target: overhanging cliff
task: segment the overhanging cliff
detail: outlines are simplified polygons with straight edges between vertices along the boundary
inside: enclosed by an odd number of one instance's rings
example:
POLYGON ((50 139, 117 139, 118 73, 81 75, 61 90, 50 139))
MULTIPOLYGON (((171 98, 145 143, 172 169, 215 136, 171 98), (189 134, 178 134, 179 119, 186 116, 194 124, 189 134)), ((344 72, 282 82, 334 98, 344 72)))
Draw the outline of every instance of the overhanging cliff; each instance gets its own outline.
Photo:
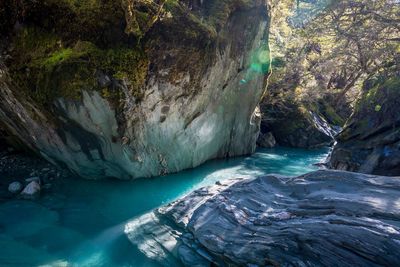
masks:
POLYGON ((270 66, 268 41, 269 9, 266 0, 182 1, 171 0, 147 1, 76 1, 70 0, 38 2, 37 1, 4 1, 0 9, 13 11, 7 13, 13 23, 3 24, 5 39, 1 66, 0 89, 0 119, 9 132, 50 161, 67 166, 83 177, 92 178, 114 177, 124 179, 155 176, 197 166, 209 159, 248 154, 254 151, 259 129, 259 117, 255 110, 264 91, 270 66))

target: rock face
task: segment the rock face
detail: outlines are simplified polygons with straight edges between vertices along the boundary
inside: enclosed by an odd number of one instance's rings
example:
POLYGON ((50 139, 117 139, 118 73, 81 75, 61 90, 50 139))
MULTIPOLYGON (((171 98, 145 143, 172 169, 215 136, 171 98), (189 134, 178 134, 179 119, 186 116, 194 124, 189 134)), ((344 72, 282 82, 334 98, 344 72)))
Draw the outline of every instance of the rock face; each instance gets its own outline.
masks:
POLYGON ((257 143, 260 147, 267 148, 272 148, 276 146, 276 140, 275 138, 271 132, 266 132, 268 133, 260 133, 259 137, 258 138, 257 143))
POLYGON ((396 266, 400 261, 400 205, 400 178, 383 177, 337 171, 318 171, 294 178, 273 175, 245 180, 233 180, 197 190, 179 200, 130 222, 125 226, 125 231, 130 240, 147 256, 160 262, 165 266, 208 266, 212 263, 218 266, 396 266))
POLYGON ((53 163, 64 165, 84 177, 91 178, 114 177, 124 179, 155 176, 197 166, 209 159, 253 153, 261 121, 255 111, 265 87, 270 65, 268 41, 269 9, 265 0, 240 1, 168 1, 96 0, 81 5, 65 0, 15 3, 7 0, 0 5, 0 11, 12 9, 7 15, 12 17, 1 24, 8 34, 4 48, 0 72, 0 120, 3 127, 12 135, 53 163), (7 25, 14 20, 13 27, 7 25))
POLYGON ((261 106, 262 113, 264 117, 261 124, 261 132, 260 137, 271 132, 279 145, 284 146, 302 148, 315 148, 329 145, 334 142, 334 138, 337 133, 337 129, 327 122, 327 120, 320 114, 304 107, 296 103, 280 103, 280 105, 276 105, 269 103, 267 98, 265 103, 261 106))
POLYGON ((365 82, 361 99, 357 103, 355 110, 339 137, 330 157, 330 167, 341 170, 355 171, 364 173, 395 176, 400 174, 400 84, 399 73, 388 76, 383 76, 374 78, 365 82))

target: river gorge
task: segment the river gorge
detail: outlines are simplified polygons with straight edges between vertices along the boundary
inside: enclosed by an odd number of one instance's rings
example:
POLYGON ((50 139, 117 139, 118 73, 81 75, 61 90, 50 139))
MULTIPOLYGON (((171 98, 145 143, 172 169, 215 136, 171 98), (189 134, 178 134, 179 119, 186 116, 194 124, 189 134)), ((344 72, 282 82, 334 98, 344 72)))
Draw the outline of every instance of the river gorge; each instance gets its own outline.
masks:
POLYGON ((15 200, 0 203, 0 223, 1 227, 0 244, 3 249, 0 255, 0 262, 8 266, 161 266, 156 261, 146 258, 136 245, 132 244, 124 233, 125 225, 133 219, 170 202, 201 187, 211 185, 217 182, 240 177, 251 177, 273 173, 296 176, 318 169, 312 164, 324 161, 328 153, 328 149, 312 150, 278 148, 274 149, 260 149, 253 156, 211 161, 200 167, 179 173, 150 179, 143 179, 131 182, 110 180, 102 181, 88 181, 72 177, 68 177, 55 183, 49 192, 37 201, 15 200))
POLYGON ((331 266, 400 266, 400 65, 400 2, 388 0, 47 0, 0 0, 0 267, 105 267, 188 266, 192 267, 331 266))

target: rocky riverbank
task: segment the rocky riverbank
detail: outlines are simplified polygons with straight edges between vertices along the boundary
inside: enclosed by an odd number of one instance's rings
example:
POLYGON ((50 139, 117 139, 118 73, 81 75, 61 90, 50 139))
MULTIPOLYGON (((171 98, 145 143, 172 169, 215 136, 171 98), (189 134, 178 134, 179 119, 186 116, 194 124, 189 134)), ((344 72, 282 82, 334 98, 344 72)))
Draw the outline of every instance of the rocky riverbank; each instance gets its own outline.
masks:
POLYGON ((67 170, 56 167, 45 160, 32 153, 16 150, 3 144, 0 153, 0 202, 3 201, 18 198, 36 199, 51 189, 53 184, 62 179, 72 174, 67 170))
POLYGON ((168 205, 133 220, 126 225, 125 231, 130 240, 148 257, 160 262, 165 266, 209 266, 213 264, 217 266, 287 266, 291 264, 295 266, 396 266, 400 260, 400 202, 400 178, 375 176, 339 171, 318 171, 294 178, 272 175, 251 179, 239 179, 226 182, 218 182, 213 186, 200 189, 168 205))

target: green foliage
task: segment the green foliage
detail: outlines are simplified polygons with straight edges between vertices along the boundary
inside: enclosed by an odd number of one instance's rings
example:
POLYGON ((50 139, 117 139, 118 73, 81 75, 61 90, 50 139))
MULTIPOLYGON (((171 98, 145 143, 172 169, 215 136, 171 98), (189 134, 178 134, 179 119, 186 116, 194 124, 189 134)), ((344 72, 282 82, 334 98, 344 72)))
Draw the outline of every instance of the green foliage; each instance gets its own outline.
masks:
POLYGON ((366 83, 364 86, 366 91, 363 96, 358 102, 356 107, 356 111, 362 111, 367 113, 371 110, 378 112, 385 108, 385 103, 390 102, 394 99, 400 98, 400 78, 395 76, 393 77, 387 77, 383 79, 379 78, 371 84, 366 83))
POLYGON ((334 125, 336 125, 343 126, 345 123, 345 119, 342 118, 332 106, 327 103, 324 103, 324 105, 322 108, 322 113, 327 120, 334 125))
POLYGON ((398 100, 400 97, 400 79, 396 73, 385 73, 385 74, 374 77, 366 81, 364 85, 362 97, 358 100, 353 114, 350 120, 347 124, 350 126, 342 136, 344 140, 358 134, 363 135, 375 130, 376 127, 389 126, 398 121, 399 116, 398 113, 398 100))
POLYGON ((179 1, 177 0, 166 0, 164 4, 164 9, 168 12, 172 12, 177 8, 179 7, 179 1))
MULTIPOLYGON (((375 73, 383 72, 400 63, 399 53, 400 49, 399 40, 400 32, 398 15, 400 11, 400 5, 395 2, 366 0, 320 1, 299 1, 298 7, 293 0, 272 0, 272 13, 271 46, 274 57, 272 64, 273 70, 269 84, 269 96, 265 101, 279 101, 285 106, 288 99, 296 101, 300 105, 311 107, 322 104, 322 110, 327 119, 333 123, 342 125, 344 120, 350 116, 361 91, 363 82, 375 73), (282 61, 277 65, 276 58, 282 61)), ((372 88, 362 101, 375 98, 375 92, 372 88)), ((386 107, 381 103, 371 103, 369 108, 375 111, 376 105, 380 105, 382 110, 386 107)))

